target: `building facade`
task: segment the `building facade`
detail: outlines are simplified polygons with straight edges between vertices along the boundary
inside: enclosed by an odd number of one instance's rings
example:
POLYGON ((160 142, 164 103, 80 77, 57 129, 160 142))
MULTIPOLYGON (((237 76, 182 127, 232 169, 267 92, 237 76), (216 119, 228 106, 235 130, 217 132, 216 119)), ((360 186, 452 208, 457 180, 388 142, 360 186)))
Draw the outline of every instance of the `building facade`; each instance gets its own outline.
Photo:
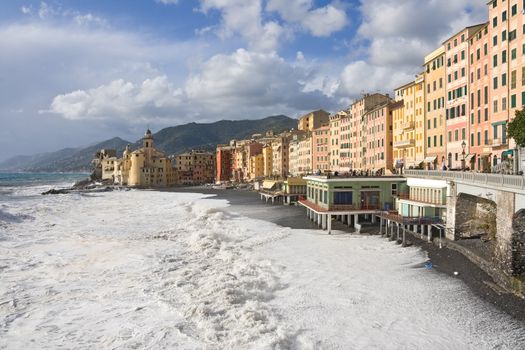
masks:
POLYGON ((298 129, 305 132, 310 131, 310 132, 328 123, 330 114, 324 110, 320 109, 321 110, 313 111, 300 117, 298 123, 298 129))
POLYGON ((186 185, 196 185, 200 184, 213 183, 215 178, 214 174, 215 166, 215 156, 213 153, 200 150, 193 150, 189 152, 180 154, 175 157, 176 161, 176 166, 179 176, 179 183, 186 185))

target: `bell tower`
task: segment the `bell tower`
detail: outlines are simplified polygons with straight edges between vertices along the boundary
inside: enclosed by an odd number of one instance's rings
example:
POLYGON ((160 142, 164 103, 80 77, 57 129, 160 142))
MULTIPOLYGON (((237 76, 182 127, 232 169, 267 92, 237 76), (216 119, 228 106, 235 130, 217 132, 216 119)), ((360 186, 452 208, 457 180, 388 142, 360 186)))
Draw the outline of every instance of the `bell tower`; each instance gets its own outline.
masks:
POLYGON ((153 148, 153 137, 152 133, 148 128, 143 139, 143 147, 147 149, 149 148, 153 148))

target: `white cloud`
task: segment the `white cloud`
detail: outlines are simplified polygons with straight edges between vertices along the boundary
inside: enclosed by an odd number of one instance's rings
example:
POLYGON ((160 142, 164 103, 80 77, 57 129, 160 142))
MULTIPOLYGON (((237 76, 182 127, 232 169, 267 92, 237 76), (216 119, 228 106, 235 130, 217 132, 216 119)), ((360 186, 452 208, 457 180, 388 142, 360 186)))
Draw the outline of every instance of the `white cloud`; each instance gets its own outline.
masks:
POLYGON ((325 37, 344 28, 347 24, 348 20, 344 9, 338 8, 333 3, 319 8, 313 8, 313 0, 269 0, 266 7, 268 11, 276 11, 286 21, 293 23, 298 23, 302 28, 306 30, 314 36, 321 37, 325 37))
POLYGON ((52 102, 49 112, 61 114, 64 118, 73 120, 90 119, 124 118, 131 122, 151 120, 169 115, 180 103, 180 90, 175 89, 165 76, 158 76, 152 79, 147 79, 141 84, 135 84, 119 79, 93 89, 79 90, 69 93, 56 96, 52 102))
POLYGON ((154 0, 158 3, 167 4, 178 4, 179 2, 179 0, 154 0))
POLYGON ((20 10, 23 14, 32 14, 32 7, 30 6, 22 6, 21 5, 20 10))
POLYGON ((189 77, 182 88, 175 88, 166 76, 158 76, 138 84, 119 79, 92 89, 74 91, 56 96, 47 112, 57 113, 70 120, 94 120, 121 119, 132 123, 139 122, 161 120, 173 123, 186 121, 192 116, 204 117, 209 116, 235 118, 251 115, 251 116, 300 111, 326 107, 334 103, 320 91, 315 89, 305 90, 305 83, 316 75, 305 68, 290 65, 275 53, 251 52, 240 48, 231 55, 218 54, 212 57, 201 66, 199 72, 189 77))
POLYGON ((234 35, 239 35, 244 38, 252 50, 265 51, 272 51, 276 50, 281 39, 286 33, 283 27, 274 21, 263 21, 261 13, 261 0, 246 1, 244 0, 201 0, 201 10, 205 13, 211 10, 220 10, 222 17, 222 22, 219 28, 218 34, 223 38, 228 38, 234 35))

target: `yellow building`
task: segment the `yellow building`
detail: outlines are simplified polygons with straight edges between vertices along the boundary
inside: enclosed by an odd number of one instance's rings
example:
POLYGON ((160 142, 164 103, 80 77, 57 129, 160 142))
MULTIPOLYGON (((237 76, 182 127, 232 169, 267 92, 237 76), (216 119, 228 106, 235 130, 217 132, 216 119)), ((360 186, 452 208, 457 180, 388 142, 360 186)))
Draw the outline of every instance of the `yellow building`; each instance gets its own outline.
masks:
POLYGON ((250 180, 253 180, 259 178, 264 177, 264 157, 262 153, 258 154, 250 157, 250 167, 249 176, 250 180))
POLYGON ((177 180, 176 170, 172 168, 171 160, 158 150, 154 148, 153 136, 149 128, 145 134, 143 140, 143 147, 131 152, 129 145, 125 148, 122 159, 115 160, 114 167, 113 180, 116 184, 139 187, 166 187, 174 185, 177 180))
POLYGON ((398 108, 393 108, 393 155, 394 167, 398 169, 412 167, 416 164, 415 134, 415 110, 416 106, 415 95, 416 82, 411 82, 395 89, 395 96, 397 101, 403 101, 403 105, 398 108))
POLYGON ((264 165, 263 163, 263 176, 266 177, 270 177, 272 176, 273 166, 273 149, 271 145, 272 144, 268 144, 263 147, 262 152, 264 165))
POLYGON ((314 111, 300 117, 298 123, 298 130, 307 131, 312 131, 328 123, 330 114, 322 109, 320 110, 314 111))
POLYGON ((426 130, 425 126, 426 120, 425 97, 425 77, 423 73, 416 77, 414 89, 415 90, 414 97, 414 109, 415 131, 415 162, 413 166, 416 167, 421 166, 426 157, 426 130))
POLYGON ((446 162, 446 126, 445 111, 446 79, 445 50, 444 45, 440 47, 425 57, 426 111, 426 123, 425 127, 426 133, 426 145, 427 149, 425 161, 425 167, 429 169, 441 169, 442 165, 446 162))

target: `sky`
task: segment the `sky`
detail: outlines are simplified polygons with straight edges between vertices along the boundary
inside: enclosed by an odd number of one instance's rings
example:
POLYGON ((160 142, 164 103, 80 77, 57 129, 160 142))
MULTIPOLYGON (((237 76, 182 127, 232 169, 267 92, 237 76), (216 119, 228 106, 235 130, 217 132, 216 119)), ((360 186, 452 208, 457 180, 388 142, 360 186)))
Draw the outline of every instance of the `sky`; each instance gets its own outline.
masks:
POLYGON ((92 144, 116 136, 132 141, 139 139, 148 127, 155 131, 164 127, 193 122, 211 122, 223 119, 254 119, 280 114, 297 117, 309 111, 321 108, 333 113, 344 108, 365 92, 390 92, 394 88, 410 81, 422 68, 424 56, 434 50, 445 39, 463 27, 487 21, 486 0, 115 0, 4 0, 0 5, 0 161, 15 155, 37 153, 92 144))

